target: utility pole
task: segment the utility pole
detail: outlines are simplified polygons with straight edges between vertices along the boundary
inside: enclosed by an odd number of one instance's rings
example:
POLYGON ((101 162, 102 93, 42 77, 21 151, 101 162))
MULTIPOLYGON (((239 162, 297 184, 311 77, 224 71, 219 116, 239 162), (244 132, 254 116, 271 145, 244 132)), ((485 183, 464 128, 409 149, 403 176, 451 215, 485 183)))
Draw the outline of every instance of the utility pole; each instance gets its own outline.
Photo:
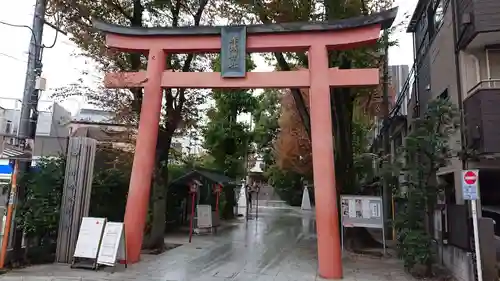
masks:
POLYGON ((42 71, 42 41, 44 24, 45 20, 44 19, 46 8, 46 0, 37 0, 32 27, 33 33, 30 42, 28 63, 24 89, 23 100, 20 117, 19 128, 19 144, 22 148, 26 147, 26 139, 34 139, 34 129, 36 129, 38 113, 37 108, 40 90, 36 88, 36 83, 40 76, 42 71))
MULTIPOLYGON (((390 139, 389 116, 389 67, 388 63, 389 55, 389 36, 388 31, 384 31, 383 36, 384 51, 383 68, 383 113, 384 117, 383 122, 383 139, 384 161, 391 163, 391 146, 390 139)), ((382 192, 384 221, 385 233, 386 239, 390 239, 392 231, 390 231, 391 228, 387 222, 390 218, 392 201, 392 193, 390 181, 391 181, 392 176, 386 173, 384 175, 383 188, 382 192)))
MULTIPOLYGON (((38 111, 37 109, 40 91, 38 83, 42 70, 42 54, 43 48, 42 44, 43 30, 45 22, 46 0, 37 0, 36 3, 32 26, 32 34, 29 47, 29 53, 22 104, 20 115, 18 134, 18 145, 23 150, 34 149, 34 142, 38 116, 38 111)), ((11 228, 14 232, 12 244, 14 252, 14 258, 18 260, 21 256, 23 231, 17 228, 14 222, 10 222, 14 227, 11 228)), ((25 198, 25 186, 19 185, 14 191, 13 198, 16 206, 18 202, 23 202, 25 198)), ((18 161, 19 172, 24 173, 29 172, 31 165, 31 158, 24 161, 18 161)))

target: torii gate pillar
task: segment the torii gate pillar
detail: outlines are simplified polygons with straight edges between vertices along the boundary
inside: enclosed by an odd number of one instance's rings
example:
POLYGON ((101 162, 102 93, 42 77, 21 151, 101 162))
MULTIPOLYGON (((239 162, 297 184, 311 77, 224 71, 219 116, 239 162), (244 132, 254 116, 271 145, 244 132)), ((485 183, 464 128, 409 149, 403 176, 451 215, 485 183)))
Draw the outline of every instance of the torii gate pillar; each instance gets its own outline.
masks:
POLYGON ((123 51, 138 51, 149 54, 147 72, 125 73, 110 73, 106 75, 105 84, 111 88, 145 88, 140 117, 138 134, 125 215, 125 226, 127 257, 130 263, 139 262, 148 207, 160 118, 163 88, 300 88, 310 88, 310 113, 318 245, 318 270, 321 277, 329 279, 342 279, 342 266, 335 179, 333 134, 330 101, 330 87, 349 87, 374 86, 379 84, 379 69, 341 69, 328 67, 328 49, 346 49, 375 43, 380 35, 380 30, 390 27, 397 13, 397 8, 377 14, 332 22, 300 24, 296 23, 249 26, 242 29, 241 40, 230 38, 231 46, 227 47, 228 38, 221 40, 221 33, 224 34, 224 27, 179 28, 171 29, 126 28, 95 21, 93 27, 106 33, 106 42, 108 47, 123 51), (231 68, 237 67, 236 78, 224 79, 220 73, 176 72, 165 70, 166 53, 203 53, 220 52, 221 49, 240 50, 230 54, 231 63, 224 66, 231 68), (285 71, 260 73, 256 72, 245 73, 244 65, 236 63, 245 60, 246 52, 282 52, 285 51, 308 51, 309 61, 309 70, 285 71))

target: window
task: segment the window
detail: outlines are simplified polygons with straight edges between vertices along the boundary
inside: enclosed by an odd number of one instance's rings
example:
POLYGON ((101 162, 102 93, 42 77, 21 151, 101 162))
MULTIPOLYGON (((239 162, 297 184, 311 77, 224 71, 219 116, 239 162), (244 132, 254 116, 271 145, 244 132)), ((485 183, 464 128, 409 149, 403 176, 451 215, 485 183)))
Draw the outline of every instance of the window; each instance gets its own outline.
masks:
POLYGON ((440 28, 443 22, 444 16, 444 0, 439 0, 433 14, 434 20, 434 29, 437 30, 440 28))
POLYGON ((461 62, 462 82, 462 86, 464 90, 464 97, 468 95, 477 86, 480 81, 480 75, 479 62, 477 58, 472 54, 463 53, 461 56, 461 62))
POLYGON ((6 126, 5 132, 6 134, 10 134, 12 129, 12 123, 11 121, 7 121, 6 126))
POLYGON ((497 80, 500 79, 500 49, 488 49, 486 50, 487 70, 487 75, 488 75, 487 79, 497 80))

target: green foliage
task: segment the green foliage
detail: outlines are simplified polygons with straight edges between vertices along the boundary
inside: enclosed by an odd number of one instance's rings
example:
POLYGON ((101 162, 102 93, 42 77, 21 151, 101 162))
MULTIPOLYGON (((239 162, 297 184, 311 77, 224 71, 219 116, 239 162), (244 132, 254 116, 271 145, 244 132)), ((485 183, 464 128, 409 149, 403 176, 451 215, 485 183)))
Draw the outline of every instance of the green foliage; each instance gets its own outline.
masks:
POLYGON ((16 218, 18 226, 23 229, 28 239, 38 237, 41 244, 48 243, 54 243, 57 236, 60 210, 60 206, 64 181, 65 161, 61 156, 56 158, 42 158, 37 163, 37 168, 32 168, 32 172, 20 175, 18 185, 24 186, 26 191, 26 199, 18 206, 16 218))
POLYGON ((113 148, 108 145, 99 145, 97 149, 94 164, 91 198, 89 214, 95 217, 105 217, 111 221, 122 221, 124 213, 130 177, 133 155, 132 153, 113 148))
MULTIPOLYGON (((245 156, 248 155, 251 141, 251 135, 249 125, 242 122, 238 122, 237 118, 240 114, 252 112, 256 108, 257 102, 255 98, 250 91, 243 89, 236 89, 234 90, 212 90, 212 97, 215 102, 215 106, 210 109, 207 115, 209 120, 203 131, 204 141, 204 146, 208 153, 213 159, 213 164, 217 169, 222 170, 230 177, 234 178, 241 177, 243 172, 245 156)), ((220 71, 220 66, 219 57, 212 62, 214 71, 220 71)), ((252 70, 255 66, 248 55, 247 64, 247 71, 252 70)))
MULTIPOLYGON (((368 136, 370 132, 371 127, 368 120, 363 119, 359 118, 353 118, 352 125, 352 135, 353 157, 353 164, 355 172, 356 177, 355 182, 355 187, 363 186, 372 182, 375 176, 375 172, 373 166, 373 162, 377 157, 375 154, 368 153, 369 145, 369 140, 368 136)), ((359 188, 356 188, 354 192, 358 191, 359 193, 359 188)))
POLYGON ((430 233, 434 233, 433 227, 435 202, 440 189, 436 179, 436 172, 447 163, 453 152, 453 148, 449 141, 451 136, 457 131, 459 122, 457 109, 448 99, 437 99, 430 102, 423 117, 415 120, 414 127, 405 140, 402 154, 405 159, 400 159, 393 165, 402 167, 401 171, 405 176, 405 182, 401 183, 399 189, 395 190, 395 195, 402 204, 397 209, 395 224, 398 234, 398 241, 399 253, 407 269, 411 270, 417 265, 423 265, 427 267, 427 274, 430 274, 434 256, 432 250, 430 233))
POLYGON ((433 257, 431 240, 431 236, 424 231, 420 229, 413 230, 409 230, 404 232, 404 237, 397 237, 405 242, 399 243, 399 250, 401 254, 405 268, 409 270, 414 268, 417 265, 425 265, 432 261, 433 257))
POLYGON ((255 125, 253 132, 254 134, 254 141, 256 144, 257 153, 261 155, 267 168, 274 164, 274 142, 275 142, 280 128, 278 122, 281 112, 281 108, 280 104, 282 93, 280 90, 272 89, 266 89, 262 94, 257 97, 257 106, 252 115, 255 125))
MULTIPOLYGON (((170 27, 212 25, 220 12, 216 1, 200 0, 167 1, 159 0, 122 0, 118 1, 68 0, 48 0, 47 5, 48 14, 54 15, 54 19, 47 19, 68 33, 83 57, 92 60, 97 70, 104 72, 120 72, 140 71, 147 68, 147 60, 144 54, 137 53, 108 52, 104 34, 93 28, 91 22, 96 19, 119 25, 133 27, 159 26, 170 27)), ((199 107, 206 102, 206 96, 201 89, 163 89, 164 102, 158 136, 156 165, 160 166, 162 161, 168 162, 172 137, 176 134, 183 134, 196 127, 201 117, 199 107)), ((84 72, 79 80, 55 91, 54 98, 65 99, 74 96, 84 96, 90 104, 116 113, 115 120, 135 126, 139 118, 144 91, 140 88, 134 88, 121 90, 89 87, 82 78, 92 73, 84 72)), ((154 213, 153 233, 149 245, 163 245, 165 201, 164 184, 168 181, 166 172, 156 176, 151 194, 154 213)), ((168 69, 185 72, 209 70, 209 65, 206 54, 168 54, 166 63, 168 69)))
MULTIPOLYGON (((269 178, 269 182, 273 187, 275 191, 280 197, 283 200, 292 206, 300 206, 301 204, 302 196, 304 185, 303 181, 304 177, 300 174, 292 171, 287 171, 281 169, 275 165, 273 165, 267 170, 266 174, 269 178)), ((314 195, 310 192, 311 200, 314 200, 314 195)))
MULTIPOLYGON (((58 229, 60 207, 64 182, 65 164, 64 157, 44 158, 37 162, 37 166, 29 173, 21 175, 19 184, 26 186, 26 199, 19 207, 18 211, 21 215, 17 216, 19 225, 24 231, 28 238, 49 238, 55 240, 58 229)), ((104 217, 112 221, 122 221, 124 213, 130 174, 132 154, 107 147, 100 146, 97 151, 94 168, 90 208, 89 212, 91 216, 104 217)))
POLYGON ((369 134, 372 127, 369 120, 365 120, 358 118, 353 118, 352 125, 352 137, 353 153, 355 156, 360 155, 367 152, 369 148, 370 143, 369 142, 368 134, 369 134))
MULTIPOLYGON (((40 243, 54 243, 56 239, 59 223, 60 207, 64 182, 65 164, 64 157, 44 158, 37 162, 37 167, 32 169, 32 172, 20 175, 19 184, 26 187, 26 199, 18 208, 17 222, 26 234, 28 239, 37 238, 40 243)), ((103 146, 99 146, 96 155, 93 177, 89 216, 104 217, 111 221, 123 221, 125 207, 129 185, 131 167, 133 154, 103 146)), ((174 208, 176 201, 182 200, 172 191, 168 191, 167 214, 167 219, 171 220, 179 213, 174 208)), ((183 175, 190 168, 184 164, 180 165, 173 164, 168 166, 169 179, 175 179, 183 175)))
MULTIPOLYGON (((236 89, 234 90, 213 90, 212 95, 215 105, 207 114, 209 120, 203 131, 204 141, 204 146, 208 153, 213 158, 212 166, 218 170, 222 171, 228 176, 233 179, 243 178, 246 165, 250 151, 252 136, 249 125, 242 122, 238 122, 237 118, 240 114, 252 112, 257 107, 257 101, 250 91, 243 89, 236 89)), ((222 216, 230 219, 233 215, 233 205, 236 203, 234 197, 234 190, 229 186, 225 186, 223 191, 225 199, 222 216)), ((220 62, 218 56, 212 63, 212 68, 216 71, 220 71, 220 62)), ((247 56, 247 71, 251 71, 255 66, 250 57, 251 56, 247 56)))
POLYGON ((97 217, 105 217, 111 221, 122 221, 124 216, 125 208, 130 177, 130 170, 126 171, 116 168, 110 168, 105 170, 95 170, 93 178, 91 199, 90 216, 97 217))
POLYGON ((185 193, 179 193, 179 190, 173 189, 169 189, 170 182, 177 179, 182 176, 189 171, 192 166, 187 165, 183 164, 179 165, 180 164, 168 164, 168 174, 169 182, 167 185, 167 190, 166 195, 167 193, 166 204, 166 217, 167 223, 177 222, 180 215, 183 210, 179 210, 179 204, 184 198, 185 193))

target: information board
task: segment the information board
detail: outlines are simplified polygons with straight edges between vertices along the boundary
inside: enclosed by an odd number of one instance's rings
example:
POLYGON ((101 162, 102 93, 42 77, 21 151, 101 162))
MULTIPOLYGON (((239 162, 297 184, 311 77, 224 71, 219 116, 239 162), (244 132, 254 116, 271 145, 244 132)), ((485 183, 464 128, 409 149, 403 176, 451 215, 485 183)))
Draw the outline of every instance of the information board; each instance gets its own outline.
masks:
POLYGON ((99 247, 104 227, 106 222, 106 218, 83 217, 77 240, 75 251, 73 257, 79 258, 96 259, 99 251, 99 247))
POLYGON ((212 219, 212 209, 211 205, 198 205, 197 208, 197 227, 200 228, 210 228, 213 226, 212 219))
POLYGON ((103 236, 101 241, 99 253, 96 263, 109 266, 114 266, 117 260, 122 260, 126 261, 125 239, 124 230, 124 224, 120 222, 108 222, 105 227, 103 236))
POLYGON ((341 209, 342 225, 345 227, 356 227, 379 228, 383 228, 382 199, 381 197, 373 196, 341 195, 341 209))

